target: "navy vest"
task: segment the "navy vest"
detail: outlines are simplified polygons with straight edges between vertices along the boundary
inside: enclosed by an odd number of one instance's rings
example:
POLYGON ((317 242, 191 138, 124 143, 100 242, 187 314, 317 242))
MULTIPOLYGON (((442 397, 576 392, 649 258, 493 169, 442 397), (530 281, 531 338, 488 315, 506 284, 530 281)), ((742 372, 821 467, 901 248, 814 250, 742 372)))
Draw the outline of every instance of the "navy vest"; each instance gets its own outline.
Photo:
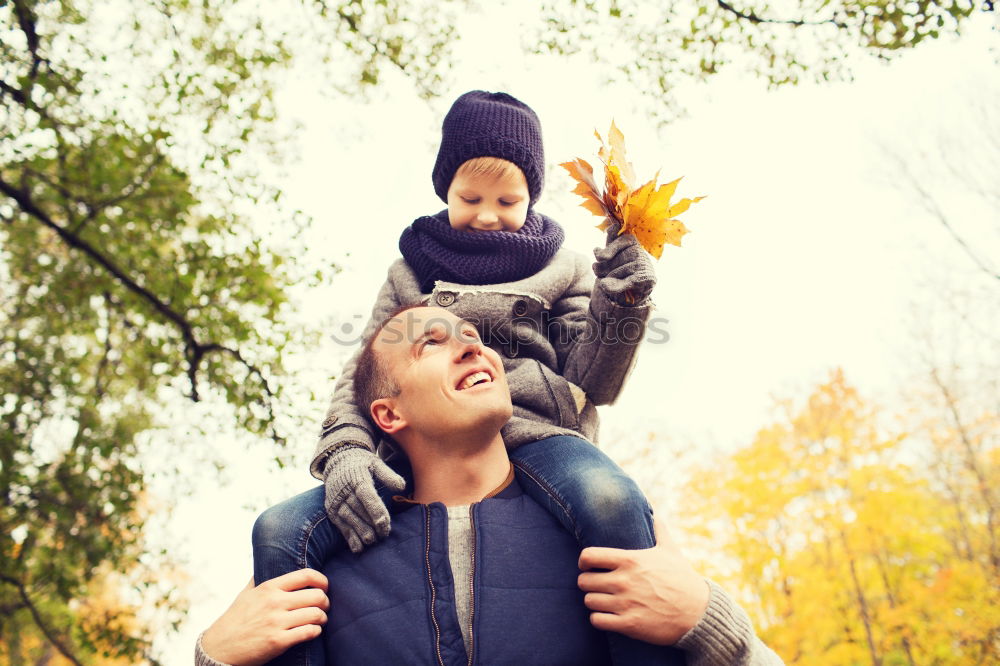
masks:
POLYGON ((323 635, 328 663, 349 666, 368 664, 463 666, 470 664, 570 664, 581 666, 610 664, 606 635, 593 628, 577 584, 579 545, 546 510, 525 495, 515 481, 496 497, 479 502, 471 507, 475 543, 472 580, 458 582, 472 587, 472 660, 466 653, 455 608, 447 538, 447 510, 443 504, 413 505, 394 514, 391 534, 385 541, 357 555, 345 551, 327 563, 322 572, 328 576, 331 606, 323 635))

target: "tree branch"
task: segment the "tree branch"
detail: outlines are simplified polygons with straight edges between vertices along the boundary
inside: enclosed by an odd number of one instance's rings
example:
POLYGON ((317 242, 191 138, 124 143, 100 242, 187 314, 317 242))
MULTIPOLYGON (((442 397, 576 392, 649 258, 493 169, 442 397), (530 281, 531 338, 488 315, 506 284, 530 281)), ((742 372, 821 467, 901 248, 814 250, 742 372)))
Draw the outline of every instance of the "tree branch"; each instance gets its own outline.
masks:
MULTIPOLYGON (((356 18, 346 13, 342 7, 337 9, 337 16, 346 23, 352 32, 358 35, 368 43, 376 55, 380 56, 386 59, 393 65, 405 74, 406 72, 405 66, 394 58, 383 49, 376 39, 362 32, 356 18)), ((321 3, 324 7, 326 3, 321 3)))
POLYGON ((22 106, 29 107, 29 101, 23 91, 8 84, 4 81, 0 79, 0 93, 5 93, 11 96, 14 100, 16 102, 22 106))
POLYGON ((76 666, 84 666, 74 655, 56 636, 53 630, 49 627, 41 616, 41 614, 31 600, 23 584, 18 580, 6 575, 0 574, 0 580, 14 586, 18 591, 24 604, 29 610, 36 624, 51 644, 56 647, 63 656, 76 666))
POLYGON ((196 379, 197 365, 204 353, 194 336, 192 325, 182 316, 146 288, 140 285, 109 259, 101 254, 98 250, 74 233, 58 224, 33 202, 26 192, 17 189, 0 178, 0 191, 15 200, 22 210, 52 230, 69 246, 78 249, 116 278, 124 287, 141 297, 160 314, 179 328, 185 344, 185 355, 189 363, 188 374, 191 381, 191 400, 198 402, 199 398, 196 379))
POLYGON ((820 25, 831 24, 840 29, 848 29, 848 25, 835 19, 828 19, 820 21, 815 21, 780 19, 774 19, 761 17, 751 10, 747 11, 742 11, 738 10, 724 0, 716 0, 720 8, 754 24, 781 24, 795 26, 816 26, 820 25))
POLYGON ((105 392, 106 384, 104 378, 104 373, 108 366, 112 349, 111 339, 112 335, 112 326, 110 309, 112 306, 110 293, 106 291, 103 294, 106 308, 105 313, 107 320, 104 332, 105 338, 103 352, 95 373, 95 394, 99 401, 102 400, 105 392))
POLYGON ((900 169, 904 173, 912 188, 920 198, 924 207, 947 231, 978 268, 994 279, 1000 280, 1000 274, 984 263, 976 254, 969 245, 958 233, 950 223, 946 215, 937 204, 933 197, 923 186, 918 178, 913 174, 908 165, 900 156, 893 154, 900 169))
MULTIPOLYGON (((186 371, 191 387, 190 399, 200 401, 197 385, 197 374, 201 363, 207 354, 215 352, 225 353, 233 357, 260 381, 268 400, 267 408, 273 419, 273 405, 269 403, 274 397, 274 393, 262 371, 246 359, 239 350, 214 342, 204 344, 197 341, 190 322, 154 294, 131 278, 111 260, 78 235, 55 222, 48 214, 34 203, 26 191, 19 190, 0 178, 0 191, 10 197, 27 213, 52 230, 69 246, 79 250, 107 271, 127 289, 141 297, 159 313, 179 328, 184 342, 184 354, 188 363, 186 371)), ((279 439, 272 426, 272 438, 279 439)))
POLYGON ((198 346, 192 332, 190 323, 168 305, 128 276, 117 266, 87 242, 52 220, 50 216, 33 202, 26 192, 18 190, 0 178, 0 191, 12 198, 24 211, 55 232, 67 244, 81 251, 110 273, 131 291, 139 295, 157 310, 163 316, 177 325, 181 330, 186 343, 193 347, 198 346))
POLYGON ((154 157, 139 176, 131 181, 123 188, 119 194, 97 202, 93 205, 95 214, 108 207, 113 206, 133 196, 139 188, 149 183, 153 172, 164 161, 165 157, 162 153, 157 152, 154 157))
POLYGON ((996 508, 993 501, 990 485, 979 463, 975 448, 959 413, 956 400, 947 386, 941 378, 936 367, 931 367, 931 377, 934 383, 940 391, 953 421, 966 455, 966 466, 976 479, 978 489, 986 510, 986 517, 990 546, 990 562, 995 572, 1000 570, 1000 550, 997 543, 996 535, 997 531, 996 508))
POLYGON ((163 154, 158 154, 150 162, 139 176, 130 181, 118 194, 98 201, 93 204, 83 199, 70 194, 65 188, 54 183, 40 174, 36 174, 66 197, 77 201, 87 208, 87 213, 77 223, 72 226, 71 233, 79 233, 88 223, 92 221, 104 210, 134 196, 137 190, 148 183, 155 168, 164 161, 163 154))
MULTIPOLYGON (((88 203, 77 197, 71 192, 61 183, 43 173, 28 168, 24 168, 23 173, 38 179, 53 189, 64 199, 66 203, 73 202, 78 202, 82 204, 90 211, 91 207, 88 203)), ((65 212, 67 219, 73 223, 75 216, 72 210, 67 204, 62 207, 65 212)), ((78 224, 74 226, 74 230, 82 225, 78 224)))
POLYGON ((32 62, 30 72, 30 77, 33 81, 37 76, 38 70, 43 59, 38 55, 39 39, 36 29, 36 18, 30 7, 27 6, 23 0, 13 0, 14 8, 17 18, 19 26, 25 36, 28 48, 32 58, 32 62))
POLYGON ((272 402, 275 395, 262 371, 256 366, 245 359, 239 350, 216 343, 210 343, 201 347, 200 361, 202 356, 212 352, 221 352, 229 355, 234 358, 249 371, 251 375, 256 376, 263 388, 268 399, 267 408, 272 417, 272 423, 269 428, 271 437, 276 442, 283 443, 284 441, 278 434, 273 425, 273 407, 272 402))

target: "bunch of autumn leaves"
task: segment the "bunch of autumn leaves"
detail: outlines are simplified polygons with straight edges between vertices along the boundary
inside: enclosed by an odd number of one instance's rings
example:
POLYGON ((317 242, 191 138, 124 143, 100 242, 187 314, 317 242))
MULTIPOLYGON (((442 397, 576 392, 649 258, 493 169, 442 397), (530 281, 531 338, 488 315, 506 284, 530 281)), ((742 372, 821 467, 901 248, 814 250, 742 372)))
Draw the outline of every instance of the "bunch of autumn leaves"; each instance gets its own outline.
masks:
POLYGON ((637 188, 633 185, 636 181, 632 165, 626 160, 623 134, 612 121, 607 144, 596 130, 595 134, 600 143, 599 157, 605 166, 605 182, 603 193, 598 186, 591 165, 583 159, 577 159, 561 164, 578 183, 573 192, 584 197, 583 207, 594 214, 605 218, 598 228, 606 231, 613 223, 620 226, 619 234, 632 233, 652 256, 659 259, 666 243, 680 246, 682 237, 689 231, 676 217, 705 197, 685 198, 671 204, 680 178, 657 187, 658 174, 651 180, 637 188))

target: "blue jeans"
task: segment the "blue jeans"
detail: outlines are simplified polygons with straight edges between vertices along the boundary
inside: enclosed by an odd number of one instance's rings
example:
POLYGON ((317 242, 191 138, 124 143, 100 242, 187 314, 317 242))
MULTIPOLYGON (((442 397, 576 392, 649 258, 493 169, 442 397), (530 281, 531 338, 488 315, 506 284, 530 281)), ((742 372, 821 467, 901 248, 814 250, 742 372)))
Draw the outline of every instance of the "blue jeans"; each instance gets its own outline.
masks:
MULTIPOLYGON (((586 440, 570 436, 557 436, 522 445, 509 454, 524 492, 552 513, 575 537, 582 547, 601 546, 631 549, 645 549, 655 545, 651 508, 637 485, 609 458, 586 440)), ((318 570, 331 554, 346 547, 343 538, 327 519, 323 502, 324 488, 320 486, 266 510, 258 519, 253 528, 254 581, 258 583, 307 566, 318 570)), ((618 666, 684 663, 682 652, 655 646, 614 633, 608 633, 612 660, 618 666)), ((317 639, 293 648, 271 664, 315 666, 326 663, 321 641, 317 639)), ((379 493, 387 504, 391 501, 390 492, 380 487, 379 493)))
MULTIPOLYGON (((552 513, 577 540, 582 547, 599 546, 634 550, 652 548, 655 544, 652 510, 637 484, 613 461, 588 441, 574 436, 556 436, 522 445, 509 453, 524 492, 552 513)), ((613 664, 617 666, 649 664, 686 664, 683 652, 675 648, 656 646, 610 631, 607 635, 613 664)))
MULTIPOLYGON (((322 569, 322 565, 335 553, 347 548, 346 542, 338 530, 329 522, 324 505, 324 486, 320 485, 265 510, 256 520, 252 532, 253 564, 255 584, 304 568, 322 569)), ((292 647, 282 655, 267 663, 278 666, 323 666, 326 661, 322 638, 317 638, 292 647)), ((377 489, 383 501, 389 506, 393 492, 376 482, 377 489)), ((408 473, 406 467, 396 467, 399 473, 408 473)))
MULTIPOLYGON (((322 569, 321 565, 329 555, 347 545, 337 530, 329 523, 324 506, 324 486, 320 485, 268 509, 257 518, 252 531, 254 581, 258 585, 265 581, 302 568, 322 569)), ((325 655, 321 637, 293 647, 269 663, 284 666, 312 666, 325 664, 325 655)))

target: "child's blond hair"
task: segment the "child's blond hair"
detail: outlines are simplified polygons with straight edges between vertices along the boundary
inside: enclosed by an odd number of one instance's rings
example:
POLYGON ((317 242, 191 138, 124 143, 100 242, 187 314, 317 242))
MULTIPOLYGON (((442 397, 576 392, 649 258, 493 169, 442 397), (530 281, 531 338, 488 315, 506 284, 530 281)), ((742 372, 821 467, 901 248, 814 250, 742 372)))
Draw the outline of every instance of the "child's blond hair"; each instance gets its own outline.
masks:
POLYGON ((510 179, 516 179, 520 176, 523 177, 523 172, 517 165, 510 161, 495 157, 478 157, 465 161, 456 171, 455 176, 488 178, 493 180, 510 179))

